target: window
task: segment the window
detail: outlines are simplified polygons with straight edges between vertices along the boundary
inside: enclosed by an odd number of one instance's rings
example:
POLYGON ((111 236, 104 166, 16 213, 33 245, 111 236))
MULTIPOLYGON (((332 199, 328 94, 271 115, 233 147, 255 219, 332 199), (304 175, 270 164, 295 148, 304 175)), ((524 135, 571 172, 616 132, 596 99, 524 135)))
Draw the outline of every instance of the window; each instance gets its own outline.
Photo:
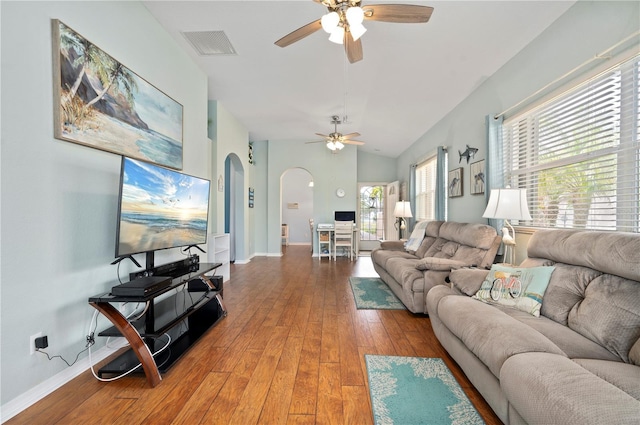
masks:
POLYGON ((503 130, 505 183, 517 188, 526 188, 532 217, 531 226, 542 227, 575 228, 640 232, 640 148, 637 135, 640 124, 639 107, 640 91, 639 87, 640 55, 636 57, 613 68, 534 109, 504 121, 503 130))
POLYGON ((416 208, 415 206, 416 221, 429 220, 435 220, 436 179, 437 165, 437 156, 434 156, 421 163, 416 166, 415 174, 416 190, 416 208))

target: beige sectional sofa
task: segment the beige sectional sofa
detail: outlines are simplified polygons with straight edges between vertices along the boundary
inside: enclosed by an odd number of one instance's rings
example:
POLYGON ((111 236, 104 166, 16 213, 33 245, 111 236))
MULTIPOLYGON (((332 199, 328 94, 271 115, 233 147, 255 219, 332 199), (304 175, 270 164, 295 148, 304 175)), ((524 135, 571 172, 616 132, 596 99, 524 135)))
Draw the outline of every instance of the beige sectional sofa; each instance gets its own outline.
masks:
POLYGON ((463 269, 451 271, 450 286, 439 285, 427 293, 427 310, 436 336, 505 424, 640 424, 640 235, 632 233, 562 230, 539 230, 532 235, 527 248, 528 257, 521 267, 554 266, 542 299, 539 317, 517 309, 480 301, 471 297, 480 289, 488 274, 487 270, 463 269))
POLYGON ((486 268, 492 264, 501 241, 494 228, 487 225, 437 221, 432 221, 426 224, 424 238, 417 251, 406 251, 402 241, 386 241, 381 243, 381 247, 372 251, 371 255, 374 268, 382 279, 412 313, 426 313, 426 293, 436 285, 443 285, 452 268, 467 266, 486 268))

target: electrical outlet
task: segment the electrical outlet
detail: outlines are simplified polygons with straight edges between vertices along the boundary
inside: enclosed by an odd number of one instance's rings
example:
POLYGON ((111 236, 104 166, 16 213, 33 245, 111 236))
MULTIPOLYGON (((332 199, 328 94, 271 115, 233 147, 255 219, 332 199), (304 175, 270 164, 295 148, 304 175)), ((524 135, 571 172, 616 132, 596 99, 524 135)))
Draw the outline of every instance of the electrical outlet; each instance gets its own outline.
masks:
POLYGON ((30 354, 32 355, 34 354, 36 350, 35 343, 35 339, 43 336, 43 332, 39 332, 35 334, 30 336, 30 340, 29 345, 30 354))

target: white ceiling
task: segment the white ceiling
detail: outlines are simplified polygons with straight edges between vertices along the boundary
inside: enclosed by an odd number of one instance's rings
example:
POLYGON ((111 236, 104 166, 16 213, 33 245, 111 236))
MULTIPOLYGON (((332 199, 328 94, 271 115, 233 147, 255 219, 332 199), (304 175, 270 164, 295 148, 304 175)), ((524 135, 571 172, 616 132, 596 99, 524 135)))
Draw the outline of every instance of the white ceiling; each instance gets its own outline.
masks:
POLYGON ((216 100, 249 130, 250 141, 275 140, 301 143, 320 139, 315 132, 327 134, 333 130, 330 120, 331 115, 347 116, 348 120, 337 128, 342 133, 359 132, 366 144, 359 149, 395 158, 406 149, 569 8, 575 1, 366 1, 362 4, 405 3, 433 6, 435 11, 427 24, 404 24, 364 21, 368 30, 362 38, 364 59, 354 64, 346 62, 343 46, 329 42, 326 33, 319 31, 285 48, 277 47, 274 42, 295 29, 320 18, 327 9, 311 0, 270 1, 237 1, 144 1, 145 6, 208 75, 208 98, 216 100), (180 33, 187 31, 217 31, 224 31, 238 55, 200 57, 180 33))

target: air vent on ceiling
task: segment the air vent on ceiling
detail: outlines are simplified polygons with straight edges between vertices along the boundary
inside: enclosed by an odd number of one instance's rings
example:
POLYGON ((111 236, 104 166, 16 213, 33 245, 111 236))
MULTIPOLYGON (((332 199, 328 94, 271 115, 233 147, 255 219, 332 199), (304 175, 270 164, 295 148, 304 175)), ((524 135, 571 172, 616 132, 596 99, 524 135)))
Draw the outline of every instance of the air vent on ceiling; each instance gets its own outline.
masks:
POLYGON ((196 31, 194 32, 182 32, 183 36, 187 39, 197 52, 202 56, 225 55, 235 55, 237 54, 226 35, 223 31, 196 31))

